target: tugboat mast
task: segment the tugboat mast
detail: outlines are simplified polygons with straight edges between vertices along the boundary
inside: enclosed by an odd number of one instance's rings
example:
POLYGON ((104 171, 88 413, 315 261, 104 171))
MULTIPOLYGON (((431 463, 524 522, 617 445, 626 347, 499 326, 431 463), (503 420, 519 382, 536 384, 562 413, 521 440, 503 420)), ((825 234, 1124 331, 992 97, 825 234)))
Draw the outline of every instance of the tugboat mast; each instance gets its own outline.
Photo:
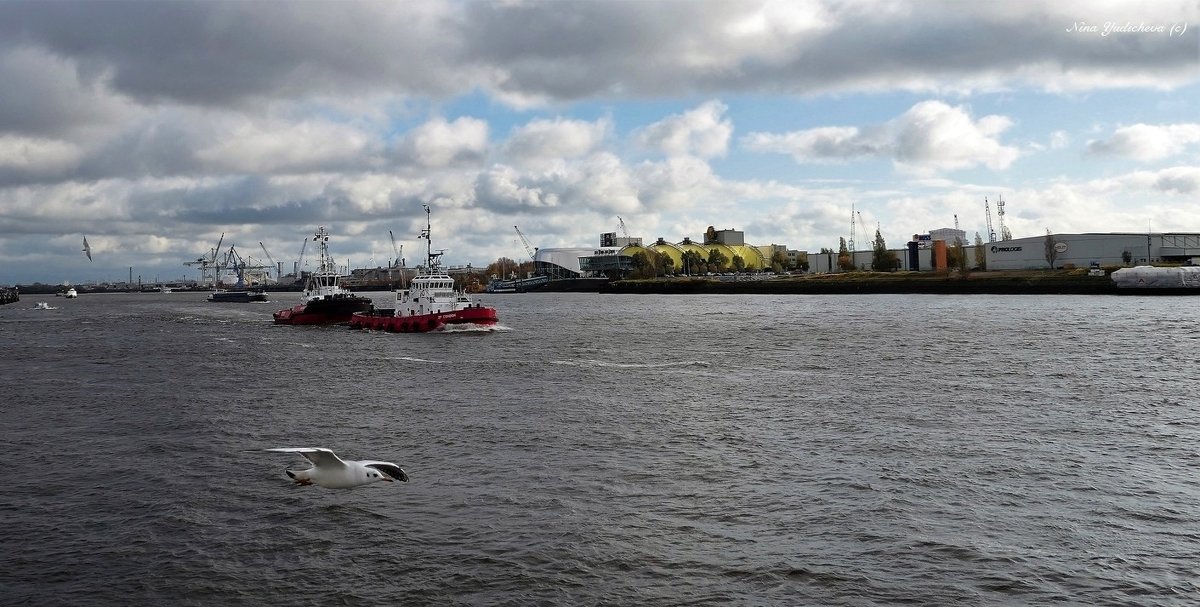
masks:
POLYGON ((444 250, 434 253, 432 252, 431 233, 431 223, 430 216, 431 210, 428 204, 422 204, 427 216, 427 223, 426 228, 421 231, 420 238, 427 240, 427 259, 426 268, 428 273, 432 274, 439 264, 438 259, 444 252, 444 250))

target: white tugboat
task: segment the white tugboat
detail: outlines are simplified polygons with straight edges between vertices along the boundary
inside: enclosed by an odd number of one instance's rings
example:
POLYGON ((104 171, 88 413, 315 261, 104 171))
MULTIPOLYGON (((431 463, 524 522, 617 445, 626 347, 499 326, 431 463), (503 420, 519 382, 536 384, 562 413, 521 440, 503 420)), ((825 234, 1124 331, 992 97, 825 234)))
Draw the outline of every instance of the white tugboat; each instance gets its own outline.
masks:
POLYGON ((451 325, 472 325, 491 326, 498 322, 496 309, 473 302, 463 291, 455 289, 453 279, 440 268, 441 251, 434 253, 431 247, 430 207, 423 204, 427 217, 427 225, 420 236, 427 241, 427 261, 410 283, 409 288, 396 290, 396 307, 392 309, 377 309, 353 314, 349 324, 353 328, 380 330, 395 332, 426 332, 439 330, 451 325))

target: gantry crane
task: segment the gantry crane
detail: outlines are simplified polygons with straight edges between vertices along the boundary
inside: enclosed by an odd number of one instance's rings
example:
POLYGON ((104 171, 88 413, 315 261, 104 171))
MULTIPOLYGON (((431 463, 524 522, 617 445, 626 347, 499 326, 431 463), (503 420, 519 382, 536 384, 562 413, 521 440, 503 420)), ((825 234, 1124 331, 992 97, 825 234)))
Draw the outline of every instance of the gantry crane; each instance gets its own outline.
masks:
POLYGON ((220 271, 223 265, 218 262, 217 258, 219 250, 223 242, 224 234, 223 232, 219 239, 217 246, 210 251, 209 254, 198 258, 195 261, 185 262, 184 265, 191 266, 198 266, 201 272, 201 283, 206 285, 209 284, 214 284, 218 281, 220 271))

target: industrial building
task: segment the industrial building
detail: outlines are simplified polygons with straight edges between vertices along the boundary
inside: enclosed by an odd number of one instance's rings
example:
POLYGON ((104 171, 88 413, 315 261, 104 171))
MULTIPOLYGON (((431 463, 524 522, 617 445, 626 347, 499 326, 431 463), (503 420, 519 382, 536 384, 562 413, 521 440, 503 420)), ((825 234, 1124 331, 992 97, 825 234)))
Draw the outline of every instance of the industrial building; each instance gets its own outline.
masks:
MULTIPOLYGON (((967 240, 967 232, 958 228, 956 216, 955 227, 932 229, 927 233, 914 235, 904 248, 890 250, 898 259, 897 270, 918 271, 947 270, 947 259, 953 259, 953 247, 961 242, 967 268, 977 268, 981 260, 986 270, 1008 270, 1161 264, 1200 265, 1200 233, 1094 233, 1049 235, 1052 255, 1047 254, 1047 235, 1015 239, 995 239, 989 216, 989 233, 993 241, 979 245, 967 240)), ((713 251, 719 252, 730 266, 735 258, 740 258, 744 270, 753 272, 772 269, 772 258, 781 253, 787 257, 790 267, 807 267, 811 273, 841 272, 836 252, 814 254, 791 250, 782 245, 755 246, 746 243, 743 232, 733 229, 717 230, 710 226, 698 242, 688 237, 672 244, 661 237, 651 244, 644 244, 642 238, 611 232, 600 234, 599 247, 549 248, 532 250, 536 274, 553 278, 590 278, 623 275, 634 270, 634 257, 640 252, 661 254, 671 259, 673 273, 690 274, 707 272, 707 267, 691 268, 689 260, 698 257, 705 264, 713 251)), ((873 250, 850 251, 852 266, 859 270, 872 270, 873 250)), ((1001 214, 1001 237, 1009 235, 1001 214)))
MULTIPOLYGON (((1053 268, 1090 267, 1093 263, 1102 266, 1133 266, 1159 263, 1193 265, 1200 263, 1200 233, 1085 233, 1081 234, 1054 234, 1049 236, 1053 252, 1053 268)), ((1047 250, 1048 236, 1040 236, 992 242, 984 245, 987 270, 1047 269, 1051 267, 1047 250)))

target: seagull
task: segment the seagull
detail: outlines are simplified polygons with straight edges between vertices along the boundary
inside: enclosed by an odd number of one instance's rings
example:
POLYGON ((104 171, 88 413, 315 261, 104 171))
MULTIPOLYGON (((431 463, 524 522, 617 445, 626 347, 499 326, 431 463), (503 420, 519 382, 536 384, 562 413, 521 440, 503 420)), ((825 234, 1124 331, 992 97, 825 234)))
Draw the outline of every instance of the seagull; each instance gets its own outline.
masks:
POLYGON ((382 481, 391 482, 398 480, 404 482, 409 480, 404 470, 394 463, 368 460, 341 460, 331 449, 316 447, 300 447, 296 448, 271 448, 266 451, 278 452, 299 453, 314 465, 306 470, 285 470, 286 474, 298 485, 306 486, 314 484, 328 488, 351 488, 382 481))
POLYGON ((83 238, 83 247, 82 251, 86 254, 90 262, 92 259, 91 250, 85 235, 83 238))

